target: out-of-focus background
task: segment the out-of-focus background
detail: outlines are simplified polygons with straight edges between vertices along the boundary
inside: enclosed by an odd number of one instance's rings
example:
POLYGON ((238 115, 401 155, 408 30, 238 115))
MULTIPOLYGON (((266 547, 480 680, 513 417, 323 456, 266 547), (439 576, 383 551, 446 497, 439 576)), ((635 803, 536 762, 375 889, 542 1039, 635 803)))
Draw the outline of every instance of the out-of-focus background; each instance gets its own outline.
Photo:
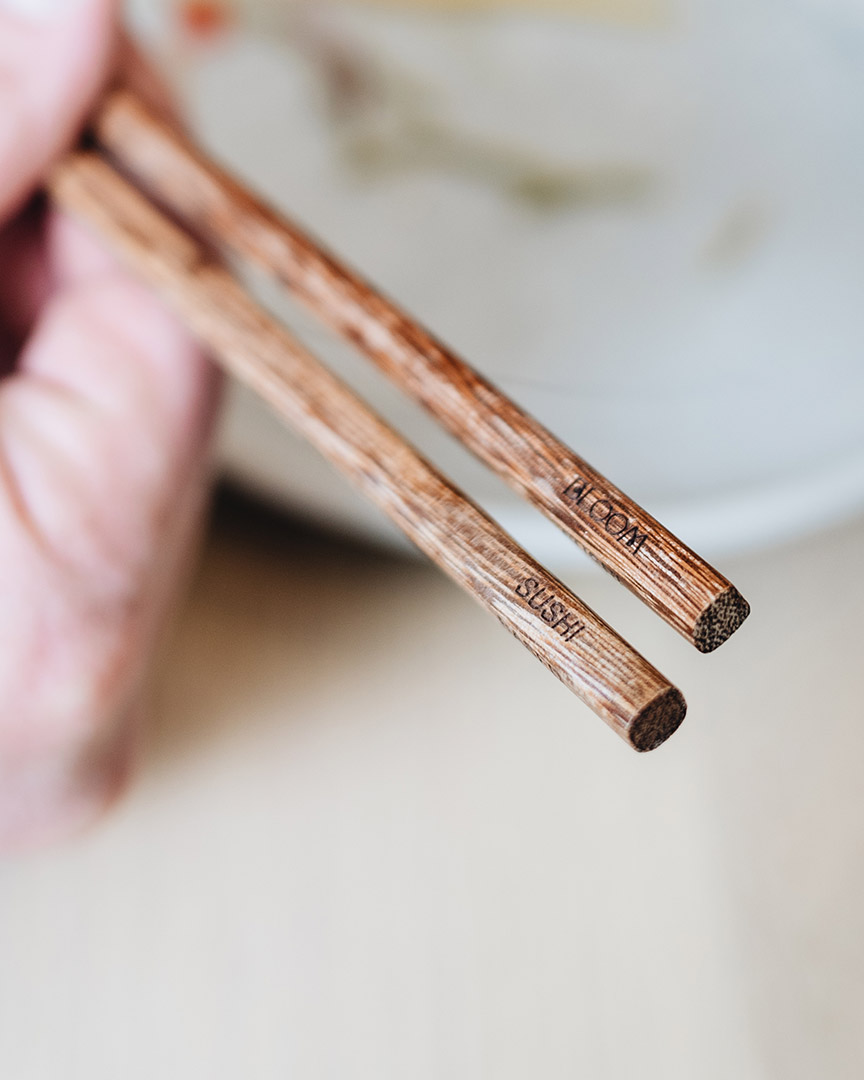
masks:
POLYGON ((141 781, 107 824, 68 847, 0 867, 0 1076, 11 1080, 189 1078, 600 1080, 860 1080, 864 1059, 864 805, 861 795, 864 495, 864 310, 858 301, 864 268, 864 10, 853 0, 614 0, 177 4, 164 0, 132 11, 141 37, 162 56, 201 135, 229 162, 366 271, 721 567, 754 605, 750 622, 714 656, 701 656, 511 497, 362 366, 266 289, 263 294, 334 364, 685 691, 691 710, 683 728, 656 754, 636 756, 437 571, 402 550, 390 529, 243 395, 233 397, 220 452, 231 485, 221 487, 199 572, 152 679, 152 724, 141 781))

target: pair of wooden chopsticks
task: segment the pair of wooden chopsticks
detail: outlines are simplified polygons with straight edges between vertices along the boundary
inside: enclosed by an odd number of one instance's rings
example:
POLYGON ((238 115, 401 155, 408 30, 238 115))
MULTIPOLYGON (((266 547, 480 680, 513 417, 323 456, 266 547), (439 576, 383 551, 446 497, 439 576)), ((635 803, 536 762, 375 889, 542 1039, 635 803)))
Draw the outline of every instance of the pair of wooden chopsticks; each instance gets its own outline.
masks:
POLYGON ((750 608, 733 586, 607 480, 392 303, 328 253, 305 233, 261 202, 129 90, 112 91, 93 121, 90 146, 63 159, 48 181, 55 202, 99 231, 143 278, 160 290, 218 360, 253 389, 399 525, 409 538, 492 613, 554 673, 638 751, 654 749, 678 728, 687 708, 680 692, 567 588, 544 569, 315 358, 249 294, 214 252, 219 245, 266 268, 334 330, 352 342, 468 447, 704 653, 715 649, 741 625, 750 608))

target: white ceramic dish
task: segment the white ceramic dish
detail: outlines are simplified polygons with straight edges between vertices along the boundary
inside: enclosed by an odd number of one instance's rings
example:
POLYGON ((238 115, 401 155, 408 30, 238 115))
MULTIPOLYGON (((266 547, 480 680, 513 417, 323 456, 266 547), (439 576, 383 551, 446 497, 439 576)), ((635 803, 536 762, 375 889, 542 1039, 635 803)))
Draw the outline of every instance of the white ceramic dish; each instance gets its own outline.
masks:
MULTIPOLYGON (((859 300, 864 267, 864 9, 856 2, 697 0, 640 9, 642 26, 520 11, 470 16, 359 4, 245 5, 252 30, 172 53, 199 130, 226 159, 411 309, 561 436, 701 550, 714 553, 786 539, 851 514, 864 505, 864 307, 859 300)), ((395 534, 315 457, 243 395, 236 395, 226 427, 224 450, 228 469, 266 495, 334 525, 390 539, 395 534)), ((402 400, 288 307, 283 309, 321 352, 541 558, 564 565, 574 549, 402 400)), ((148 4, 152 32, 165 44, 168 26, 148 4)))

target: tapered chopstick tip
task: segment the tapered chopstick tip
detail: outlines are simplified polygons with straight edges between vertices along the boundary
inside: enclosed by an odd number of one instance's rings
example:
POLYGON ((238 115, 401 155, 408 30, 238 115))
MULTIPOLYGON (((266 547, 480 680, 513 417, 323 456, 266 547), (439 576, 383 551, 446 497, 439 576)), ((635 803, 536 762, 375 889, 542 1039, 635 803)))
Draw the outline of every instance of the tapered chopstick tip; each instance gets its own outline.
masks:
POLYGON ((685 717, 687 709, 684 697, 676 687, 669 687, 645 707, 632 722, 627 732, 627 736, 632 746, 639 752, 647 752, 658 748, 679 728, 685 717))
POLYGON ((693 641, 699 651, 703 653, 709 653, 715 650, 737 631, 750 614, 750 605, 734 586, 729 586, 701 614, 694 628, 693 641))

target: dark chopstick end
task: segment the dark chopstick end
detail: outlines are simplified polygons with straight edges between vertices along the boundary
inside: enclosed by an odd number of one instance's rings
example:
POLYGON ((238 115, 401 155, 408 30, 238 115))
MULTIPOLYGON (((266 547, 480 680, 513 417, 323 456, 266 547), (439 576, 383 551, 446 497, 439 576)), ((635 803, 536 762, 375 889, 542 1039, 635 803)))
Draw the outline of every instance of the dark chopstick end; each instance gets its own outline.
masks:
POLYGON ((703 653, 713 652, 737 631, 750 614, 750 605, 734 586, 730 586, 702 613, 695 626, 693 640, 698 650, 703 653))
POLYGON ((685 717, 687 709, 684 697, 677 688, 671 687, 656 698, 640 712, 629 728, 628 737, 632 746, 641 753, 656 749, 678 730, 685 717))

